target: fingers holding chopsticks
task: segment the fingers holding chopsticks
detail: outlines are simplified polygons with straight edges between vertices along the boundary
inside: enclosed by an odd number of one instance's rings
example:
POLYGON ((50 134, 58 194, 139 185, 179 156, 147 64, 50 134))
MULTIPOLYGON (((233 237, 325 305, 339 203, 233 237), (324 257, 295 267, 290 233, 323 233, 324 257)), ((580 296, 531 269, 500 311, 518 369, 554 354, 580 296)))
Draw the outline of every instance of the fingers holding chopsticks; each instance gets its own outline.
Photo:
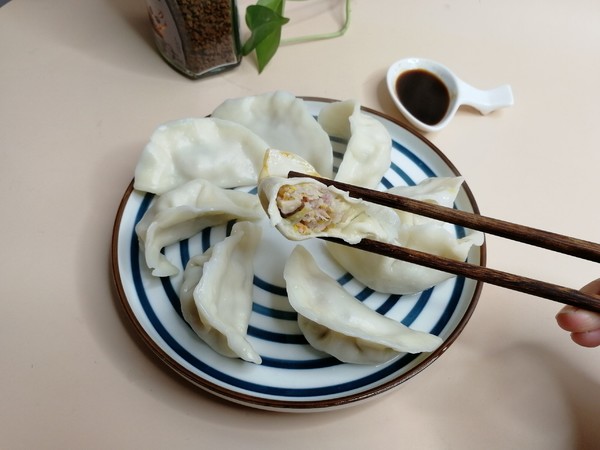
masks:
MULTIPOLYGON (((579 345, 586 347, 595 347, 600 346, 600 314, 571 306, 564 306, 556 316, 556 320, 559 326, 565 330, 571 332, 571 337, 573 341, 579 345)), ((582 287, 581 292, 593 295, 600 297, 600 278, 582 287)))

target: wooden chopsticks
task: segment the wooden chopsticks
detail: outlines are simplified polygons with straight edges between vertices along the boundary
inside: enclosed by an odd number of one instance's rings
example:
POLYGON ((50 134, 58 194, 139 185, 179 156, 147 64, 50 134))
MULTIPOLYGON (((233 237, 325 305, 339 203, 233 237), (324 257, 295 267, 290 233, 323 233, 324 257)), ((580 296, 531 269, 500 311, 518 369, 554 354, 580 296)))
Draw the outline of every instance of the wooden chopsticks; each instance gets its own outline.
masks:
MULTIPOLYGON (((307 177, 348 192, 350 196, 404 211, 458 225, 553 251, 600 263, 600 244, 595 243, 484 216, 424 202, 400 196, 291 171, 288 178, 307 177)), ((358 244, 351 245, 340 239, 324 238, 330 241, 386 256, 473 279, 502 287, 593 311, 600 312, 600 298, 585 294, 577 290, 485 267, 441 257, 410 249, 363 238, 358 244)))

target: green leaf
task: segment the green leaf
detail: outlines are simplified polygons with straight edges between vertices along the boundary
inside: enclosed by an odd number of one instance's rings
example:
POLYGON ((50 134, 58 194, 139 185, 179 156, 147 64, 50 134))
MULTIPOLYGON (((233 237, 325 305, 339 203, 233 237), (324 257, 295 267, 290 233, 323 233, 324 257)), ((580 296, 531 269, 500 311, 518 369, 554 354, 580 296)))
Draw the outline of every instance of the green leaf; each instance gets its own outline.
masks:
POLYGON ((259 0, 256 5, 247 6, 245 19, 247 25, 252 34, 244 44, 242 50, 243 55, 246 56, 254 50, 256 53, 259 74, 272 58, 276 52, 280 44, 282 27, 290 20, 282 16, 283 4, 283 0, 259 0))
POLYGON ((258 0, 256 5, 264 6, 281 15, 283 14, 284 5, 285 1, 283 0, 258 0))
POLYGON ((256 4, 247 7, 245 17, 246 23, 252 34, 242 47, 242 54, 246 56, 255 50, 259 73, 262 71, 275 54, 281 45, 335 38, 344 35, 349 26, 351 14, 350 0, 345 0, 346 19, 343 25, 338 31, 291 38, 281 40, 282 28, 290 19, 283 17, 285 0, 258 0, 256 4))

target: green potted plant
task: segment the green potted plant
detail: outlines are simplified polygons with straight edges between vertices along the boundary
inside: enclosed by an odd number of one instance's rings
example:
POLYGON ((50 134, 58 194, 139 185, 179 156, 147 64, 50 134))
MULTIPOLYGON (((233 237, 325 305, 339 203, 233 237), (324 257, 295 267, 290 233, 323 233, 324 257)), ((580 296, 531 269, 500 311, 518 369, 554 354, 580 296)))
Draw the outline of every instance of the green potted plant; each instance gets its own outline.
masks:
POLYGON ((260 74, 282 44, 333 38, 345 34, 350 20, 350 0, 345 0, 346 17, 344 25, 336 32, 320 34, 285 40, 281 39, 282 27, 290 20, 284 16, 285 0, 258 0, 256 4, 250 5, 246 8, 245 21, 251 33, 245 43, 241 46, 236 0, 146 0, 148 13, 159 52, 166 62, 183 74, 193 79, 200 78, 233 68, 240 64, 242 57, 254 52, 260 74))
POLYGON ((281 32, 284 25, 289 22, 288 18, 284 17, 285 0, 259 0, 256 4, 247 7, 245 17, 246 23, 251 32, 251 35, 242 47, 242 53, 245 57, 253 51, 255 51, 259 73, 261 72, 276 53, 281 44, 287 44, 304 42, 334 38, 341 36, 346 32, 349 26, 351 13, 350 0, 344 0, 345 4, 345 21, 343 25, 339 30, 334 32, 310 35, 281 41, 281 32))

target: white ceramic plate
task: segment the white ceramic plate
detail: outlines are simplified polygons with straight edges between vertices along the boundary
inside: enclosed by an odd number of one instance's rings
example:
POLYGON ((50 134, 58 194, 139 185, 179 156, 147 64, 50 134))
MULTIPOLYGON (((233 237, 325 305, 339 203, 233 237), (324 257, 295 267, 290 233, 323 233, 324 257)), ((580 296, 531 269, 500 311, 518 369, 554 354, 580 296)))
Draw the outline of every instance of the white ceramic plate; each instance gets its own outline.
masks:
MULTIPOLYGON (((258 365, 218 355, 199 339, 182 318, 177 294, 181 281, 181 275, 162 279, 151 276, 140 254, 134 228, 152 201, 153 195, 134 191, 131 184, 125 193, 118 211, 113 232, 112 251, 113 274, 121 302, 136 331, 155 354, 179 375, 209 392, 237 403, 259 408, 282 411, 315 411, 355 404, 395 388, 424 369, 439 357, 458 336, 470 317, 479 297, 481 283, 460 277, 451 279, 423 293, 407 296, 383 295, 366 288, 341 269, 328 255, 319 240, 304 241, 321 266, 358 298, 374 309, 411 327, 436 334, 444 339, 443 345, 431 354, 403 354, 390 362, 377 366, 345 364, 310 347, 298 329, 295 313, 287 301, 282 274, 283 264, 295 244, 286 240, 265 222, 262 240, 255 265, 254 302, 248 333, 253 346, 261 355, 264 364, 258 365)), ((363 107, 365 112, 381 121, 391 134, 393 141, 392 164, 381 183, 380 188, 414 184, 427 177, 460 175, 452 163, 426 139, 390 118, 363 107)), ((167 257, 183 268, 191 255, 204 251, 212 244, 224 238, 231 229, 230 225, 206 230, 191 239, 164 249, 167 257)), ((477 204, 465 183, 454 204, 457 208, 478 213, 477 204)), ((485 265, 485 246, 472 249, 468 262, 485 265)), ((311 112, 315 117, 322 106, 331 100, 316 98, 304 98, 311 112)), ((345 144, 342 140, 332 137, 338 164, 345 144)), ((461 237, 465 230, 452 225, 451 230, 461 237)))

